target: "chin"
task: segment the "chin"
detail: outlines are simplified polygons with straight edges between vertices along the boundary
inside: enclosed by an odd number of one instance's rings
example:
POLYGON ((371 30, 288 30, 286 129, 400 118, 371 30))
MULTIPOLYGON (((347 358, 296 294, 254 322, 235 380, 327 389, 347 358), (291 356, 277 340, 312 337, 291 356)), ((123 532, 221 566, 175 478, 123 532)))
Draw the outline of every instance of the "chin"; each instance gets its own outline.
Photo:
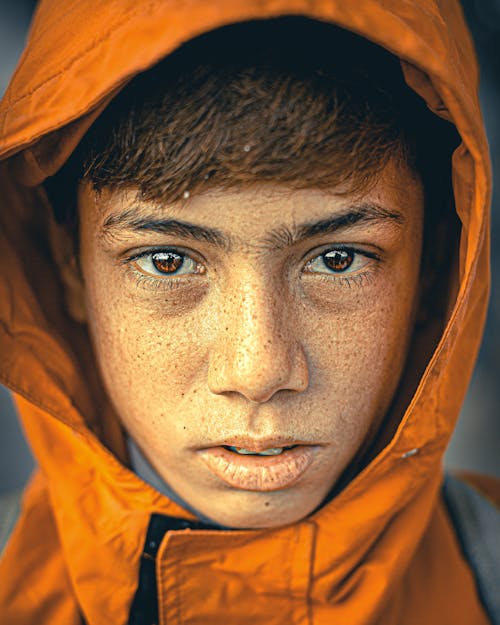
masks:
POLYGON ((259 493, 249 492, 247 493, 236 493, 234 501, 225 505, 219 497, 219 504, 216 509, 203 511, 211 520, 225 527, 236 529, 270 529, 282 527, 296 523, 304 519, 316 509, 323 498, 319 497, 313 501, 308 496, 308 501, 304 501, 302 497, 290 496, 283 492, 267 493, 259 493))

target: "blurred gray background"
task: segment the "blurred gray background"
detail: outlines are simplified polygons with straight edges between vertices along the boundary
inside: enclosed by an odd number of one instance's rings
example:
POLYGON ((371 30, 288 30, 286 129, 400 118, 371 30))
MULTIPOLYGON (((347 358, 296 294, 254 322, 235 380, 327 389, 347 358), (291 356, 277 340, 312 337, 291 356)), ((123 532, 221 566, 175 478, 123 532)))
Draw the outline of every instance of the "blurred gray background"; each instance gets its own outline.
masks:
MULTIPOLYGON (((492 258, 493 272, 493 286, 487 327, 476 371, 457 428, 446 457, 446 465, 488 473, 500 477, 500 244, 500 192, 494 193, 493 206, 492 258)), ((500 0, 463 0, 464 9, 476 43, 482 74, 481 98, 490 142, 495 178, 500 174, 500 0)), ((28 478, 33 466, 33 461, 16 418, 9 394, 6 389, 0 386, 0 492, 22 486, 28 478)), ((37 2, 28 0, 0 0, 0 96, 6 87, 22 50, 31 14, 37 2)))

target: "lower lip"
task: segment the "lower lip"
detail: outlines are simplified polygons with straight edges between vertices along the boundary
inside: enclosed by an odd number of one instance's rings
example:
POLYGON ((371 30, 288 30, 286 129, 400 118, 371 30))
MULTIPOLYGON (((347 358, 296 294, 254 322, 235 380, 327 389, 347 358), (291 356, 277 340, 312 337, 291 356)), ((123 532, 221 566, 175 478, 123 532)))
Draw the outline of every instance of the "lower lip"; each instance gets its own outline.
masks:
POLYGON ((299 445, 292 449, 287 450, 276 456, 264 456, 242 455, 230 451, 222 447, 217 447, 200 450, 198 453, 203 461, 214 475, 232 487, 243 490, 262 492, 268 492, 282 489, 292 486, 307 471, 313 460, 318 447, 299 445))

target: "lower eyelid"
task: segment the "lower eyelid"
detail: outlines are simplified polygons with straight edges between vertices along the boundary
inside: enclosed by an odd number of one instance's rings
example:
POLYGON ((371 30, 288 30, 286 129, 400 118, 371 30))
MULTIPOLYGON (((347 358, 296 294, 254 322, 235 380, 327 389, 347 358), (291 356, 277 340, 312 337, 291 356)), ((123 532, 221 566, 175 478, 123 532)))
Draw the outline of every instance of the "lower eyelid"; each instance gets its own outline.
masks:
POLYGON ((136 286, 150 291, 154 293, 162 291, 168 292, 178 289, 189 292, 193 289, 201 289, 205 290, 207 285, 206 281, 201 281, 197 279, 192 279, 194 274, 188 274, 182 275, 176 278, 159 278, 145 273, 131 267, 130 270, 130 278, 134 280, 136 286))
POLYGON ((302 276, 304 283, 304 288, 309 282, 309 287, 315 289, 318 285, 324 285, 325 288, 336 289, 347 289, 347 292, 354 287, 360 288, 369 286, 376 277, 379 268, 373 266, 363 271, 347 274, 331 274, 316 272, 309 272, 302 276))

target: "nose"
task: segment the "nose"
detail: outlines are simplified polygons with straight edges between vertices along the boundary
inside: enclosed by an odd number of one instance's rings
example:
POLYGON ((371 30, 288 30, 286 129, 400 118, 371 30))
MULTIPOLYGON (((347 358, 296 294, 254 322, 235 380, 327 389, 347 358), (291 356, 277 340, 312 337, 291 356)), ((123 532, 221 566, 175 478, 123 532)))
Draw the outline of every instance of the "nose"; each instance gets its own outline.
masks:
POLYGON ((256 286, 246 282, 239 291, 233 291, 229 304, 217 315, 218 327, 210 351, 208 371, 208 384, 211 391, 216 394, 225 394, 236 393, 255 403, 263 403, 269 400, 279 391, 283 390, 301 392, 307 388, 309 381, 308 365, 303 347, 299 341, 289 314, 289 307, 278 294, 269 292, 269 288, 256 286))

